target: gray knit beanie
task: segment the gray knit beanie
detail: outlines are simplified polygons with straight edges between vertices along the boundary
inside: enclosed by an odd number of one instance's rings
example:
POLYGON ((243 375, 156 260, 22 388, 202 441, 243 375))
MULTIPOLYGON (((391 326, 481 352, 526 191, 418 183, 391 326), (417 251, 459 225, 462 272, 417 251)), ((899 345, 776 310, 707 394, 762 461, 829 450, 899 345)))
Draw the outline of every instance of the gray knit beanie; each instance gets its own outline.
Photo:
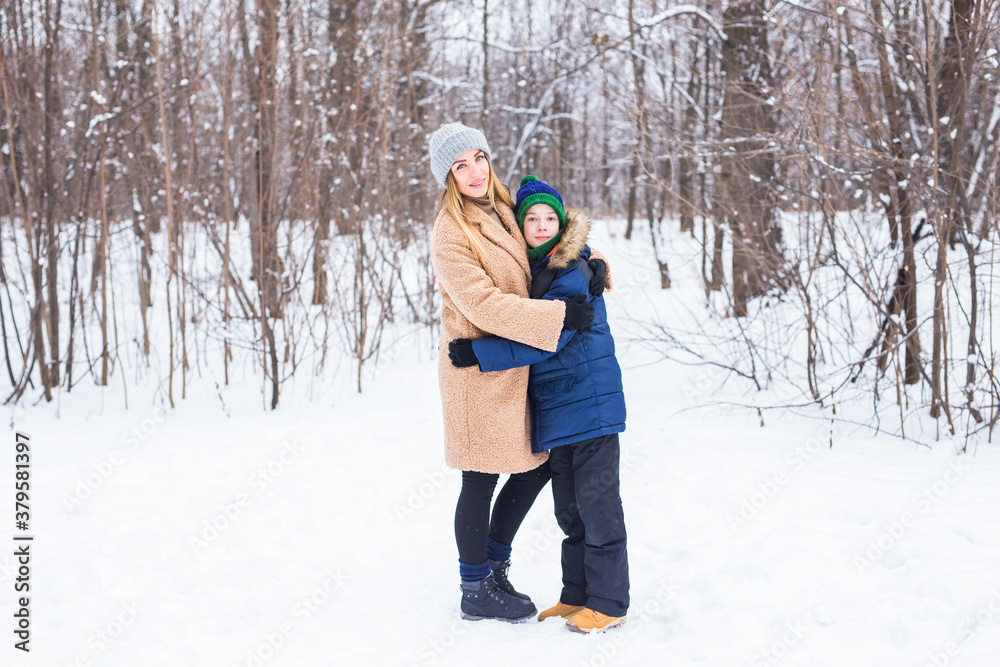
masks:
POLYGON ((482 149, 488 159, 492 159, 491 152, 484 133, 480 130, 468 127, 460 122, 454 122, 443 125, 430 136, 429 147, 431 170, 438 183, 444 188, 448 173, 455 160, 463 153, 472 149, 482 149))

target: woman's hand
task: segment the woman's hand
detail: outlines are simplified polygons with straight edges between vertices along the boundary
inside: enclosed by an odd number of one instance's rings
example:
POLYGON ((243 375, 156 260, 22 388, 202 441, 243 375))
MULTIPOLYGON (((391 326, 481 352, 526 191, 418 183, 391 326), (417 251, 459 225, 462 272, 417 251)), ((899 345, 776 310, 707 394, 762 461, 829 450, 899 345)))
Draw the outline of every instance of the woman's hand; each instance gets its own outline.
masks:
POLYGON ((449 342, 449 358, 455 367, 462 368, 478 365, 479 361, 472 346, 472 339, 460 338, 449 342))
POLYGON ((602 295, 604 291, 607 266, 604 260, 598 259, 592 259, 588 261, 588 266, 592 272, 592 276, 588 284, 590 296, 597 298, 602 295))
POLYGON ((578 295, 570 299, 565 300, 566 306, 566 310, 563 324, 563 328, 583 330, 591 327, 594 319, 594 309, 592 304, 586 302, 587 297, 584 295, 578 295))

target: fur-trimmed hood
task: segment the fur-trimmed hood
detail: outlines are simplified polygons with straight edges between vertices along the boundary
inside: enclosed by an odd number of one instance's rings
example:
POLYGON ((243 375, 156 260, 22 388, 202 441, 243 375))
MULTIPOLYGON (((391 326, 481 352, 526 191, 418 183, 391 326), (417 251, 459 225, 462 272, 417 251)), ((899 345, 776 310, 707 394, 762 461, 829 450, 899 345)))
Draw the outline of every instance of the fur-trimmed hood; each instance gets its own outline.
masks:
POLYGON ((590 222, 586 215, 583 211, 575 209, 568 209, 565 215, 565 224, 560 241, 554 249, 549 259, 549 266, 554 269, 559 270, 566 268, 583 250, 586 245, 590 229, 590 222))

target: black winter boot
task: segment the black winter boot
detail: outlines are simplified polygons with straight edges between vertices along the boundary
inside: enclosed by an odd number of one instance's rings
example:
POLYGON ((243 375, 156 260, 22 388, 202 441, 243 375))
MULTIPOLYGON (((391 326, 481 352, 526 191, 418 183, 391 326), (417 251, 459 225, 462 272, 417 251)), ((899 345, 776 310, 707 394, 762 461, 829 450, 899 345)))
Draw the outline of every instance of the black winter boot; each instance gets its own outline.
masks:
POLYGON ((466 620, 495 619, 515 623, 524 621, 534 617, 537 611, 536 606, 532 602, 508 594, 498 586, 492 573, 484 579, 476 581, 461 581, 461 588, 463 596, 461 603, 461 617, 466 620))
POLYGON ((502 561, 489 560, 489 564, 491 568, 496 585, 509 595, 526 600, 530 602, 530 597, 515 590, 508 578, 507 574, 511 565, 510 559, 502 561))

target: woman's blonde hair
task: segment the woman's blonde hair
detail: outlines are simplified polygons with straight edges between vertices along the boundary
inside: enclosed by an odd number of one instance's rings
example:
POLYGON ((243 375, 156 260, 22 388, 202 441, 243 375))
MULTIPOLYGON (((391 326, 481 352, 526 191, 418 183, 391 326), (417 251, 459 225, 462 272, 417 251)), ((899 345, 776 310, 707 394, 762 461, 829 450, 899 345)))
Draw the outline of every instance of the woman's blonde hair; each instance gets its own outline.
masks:
MULTIPOLYGON (((446 180, 445 190, 441 197, 440 208, 445 209, 455 221, 466 237, 473 251, 480 263, 484 263, 482 247, 477 234, 473 233, 469 223, 465 218, 463 209, 464 201, 450 168, 446 180)), ((487 193, 491 206, 495 207, 498 199, 512 209, 515 203, 508 190, 496 176, 488 157, 484 154, 489 165, 489 185, 487 193)))

